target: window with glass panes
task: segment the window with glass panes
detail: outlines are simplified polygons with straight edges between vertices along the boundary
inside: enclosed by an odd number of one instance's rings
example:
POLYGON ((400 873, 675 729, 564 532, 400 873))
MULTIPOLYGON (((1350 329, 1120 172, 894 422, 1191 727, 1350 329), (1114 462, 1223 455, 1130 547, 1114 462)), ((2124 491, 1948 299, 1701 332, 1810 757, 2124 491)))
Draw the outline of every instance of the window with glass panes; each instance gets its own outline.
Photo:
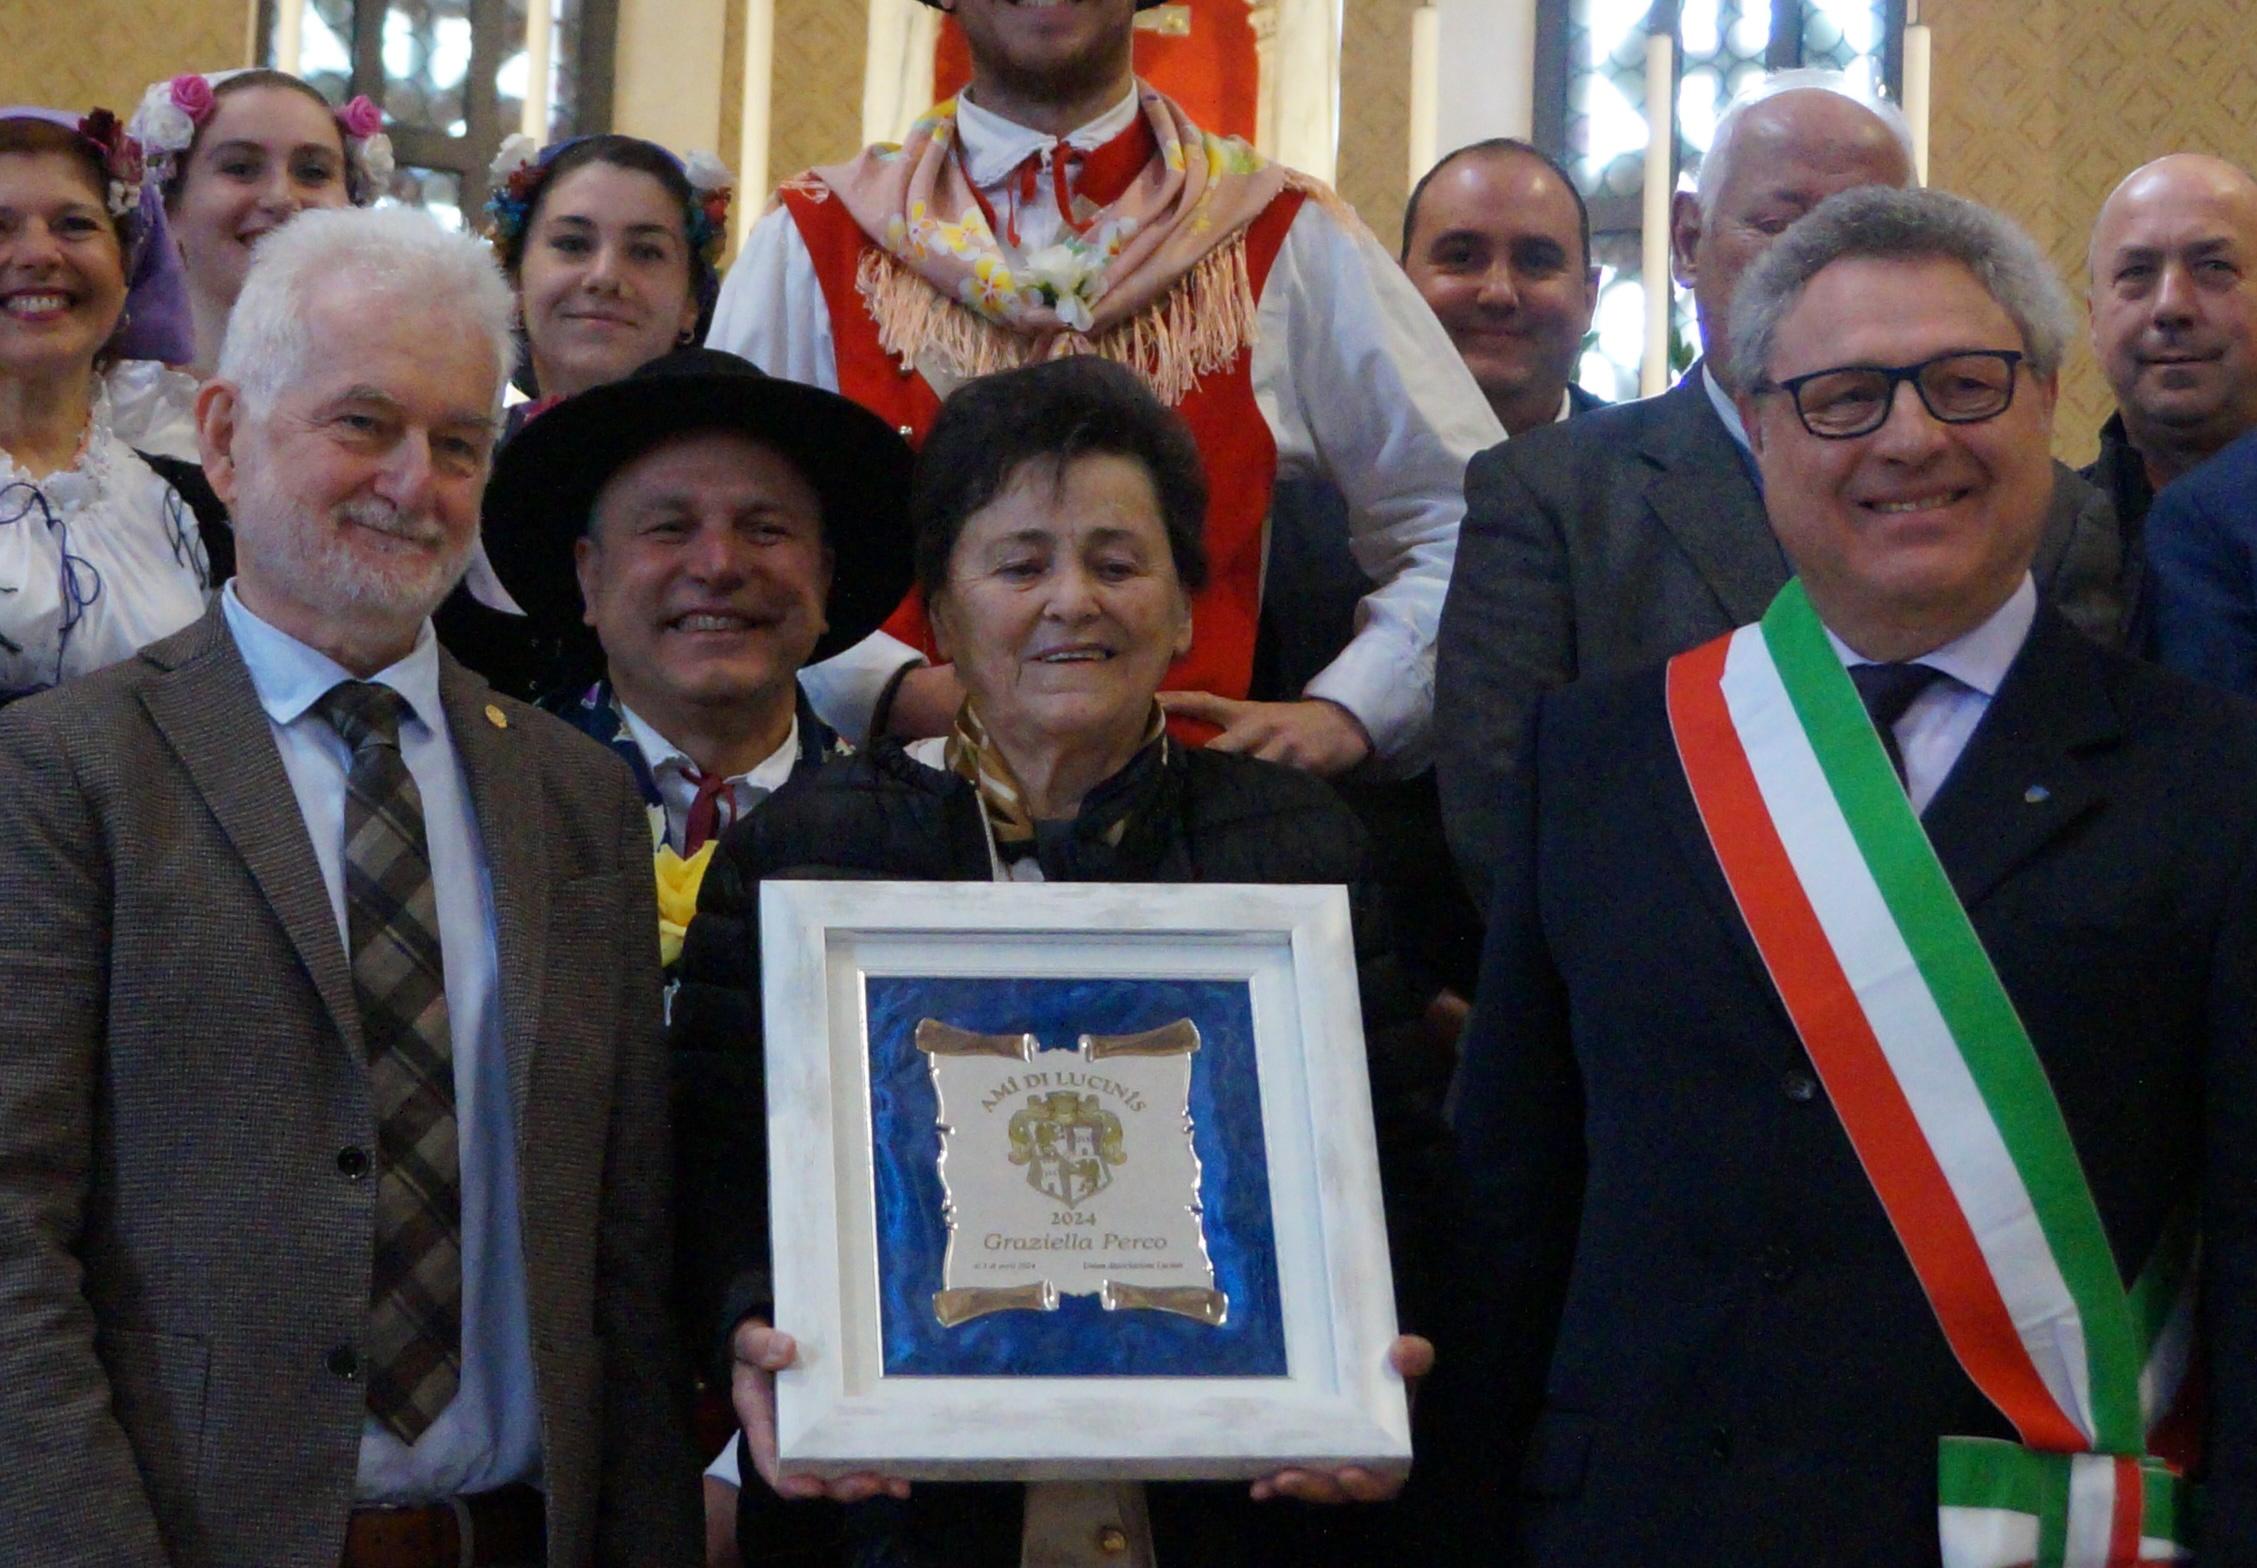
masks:
MULTIPOLYGON (((1675 162, 1679 183, 1689 182, 1711 142, 1721 111, 1740 88, 1768 70, 1827 66, 1863 76, 1893 96, 1900 84, 1904 0, 1539 0, 1535 139, 1573 173, 1590 201, 1594 259, 1605 270, 1592 335, 1578 372, 1580 384, 1606 398, 1636 397, 1647 310, 1640 262, 1645 162, 1649 133, 1645 49, 1650 32, 1669 31, 1675 38, 1675 162)), ((1690 295, 1673 289, 1672 366, 1682 368, 1698 349, 1690 295)))
POLYGON ((382 106, 398 164, 387 200, 422 208, 455 228, 474 222, 486 199, 488 168, 504 137, 522 130, 531 79, 528 4, 546 5, 551 30, 544 143, 608 128, 616 0, 263 0, 261 59, 274 64, 275 6, 296 5, 300 15, 298 73, 338 103, 360 92, 382 106))

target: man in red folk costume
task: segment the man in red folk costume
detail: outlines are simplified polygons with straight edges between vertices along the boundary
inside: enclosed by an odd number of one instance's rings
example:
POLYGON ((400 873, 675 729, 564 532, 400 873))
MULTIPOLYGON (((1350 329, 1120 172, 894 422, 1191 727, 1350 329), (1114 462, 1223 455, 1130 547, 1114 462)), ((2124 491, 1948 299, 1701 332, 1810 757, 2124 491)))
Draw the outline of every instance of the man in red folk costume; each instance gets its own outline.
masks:
MULTIPOLYGON (((1199 127, 1131 70, 1134 12, 1153 0, 928 0, 958 18, 973 62, 970 88, 921 117, 906 139, 787 182, 729 274, 708 341, 780 375, 844 392, 919 440, 954 387, 975 376, 1069 353, 1094 353, 1128 364, 1191 424, 1208 467, 1213 584, 1194 602, 1194 640, 1165 699, 1182 736, 1335 775, 1376 757, 1381 771, 1406 775, 1426 766, 1436 628, 1455 552, 1467 461, 1504 434, 1441 328, 1382 247, 1327 187, 1199 127), (1289 701, 1251 701, 1273 487, 1284 477, 1332 483, 1349 503, 1354 551, 1373 581, 1348 644, 1289 701)), ((930 667, 921 607, 909 603, 881 634, 803 677, 819 711, 844 732, 944 733, 962 697, 950 670, 930 667)))

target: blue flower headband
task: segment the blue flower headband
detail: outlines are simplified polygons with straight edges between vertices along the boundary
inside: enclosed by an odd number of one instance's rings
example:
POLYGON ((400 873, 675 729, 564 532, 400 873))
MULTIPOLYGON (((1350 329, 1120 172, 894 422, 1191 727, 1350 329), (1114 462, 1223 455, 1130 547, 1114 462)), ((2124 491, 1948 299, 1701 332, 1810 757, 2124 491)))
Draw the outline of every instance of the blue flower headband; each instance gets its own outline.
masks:
MULTIPOLYGON (((516 248, 523 239, 531 213, 556 157, 589 137, 568 138, 543 149, 529 136, 514 134, 504 140, 490 170, 490 193, 484 208, 493 239, 504 251, 516 248)), ((685 229, 691 251, 709 277, 725 248, 728 212, 733 193, 733 175, 713 154, 694 151, 685 159, 658 148, 682 173, 692 192, 684 212, 685 229)))

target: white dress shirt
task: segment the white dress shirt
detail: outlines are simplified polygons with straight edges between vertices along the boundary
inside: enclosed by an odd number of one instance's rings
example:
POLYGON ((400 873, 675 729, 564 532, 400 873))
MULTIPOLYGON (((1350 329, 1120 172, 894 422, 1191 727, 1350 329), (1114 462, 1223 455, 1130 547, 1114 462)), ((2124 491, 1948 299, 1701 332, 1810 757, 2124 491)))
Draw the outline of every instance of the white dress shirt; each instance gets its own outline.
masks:
POLYGON ((1702 367, 1702 386, 1727 431, 1752 464, 1753 458, 1751 442, 1737 407, 1731 395, 1721 385, 1705 362, 1702 367))
MULTIPOLYGON (((1310 476, 1328 479, 1348 499, 1354 555, 1376 586, 1362 601, 1359 628, 1346 649, 1308 684, 1305 694, 1338 702, 1363 724, 1388 772, 1414 773, 1428 761, 1436 635, 1464 511, 1464 472, 1473 455, 1504 439, 1504 432, 1431 311, 1371 233, 1310 200, 1295 216, 1262 293, 1250 370, 1256 403, 1276 442, 1279 479, 1310 476)), ((783 377, 838 391, 835 350, 825 299, 791 213, 778 207, 755 224, 725 281, 708 341, 783 377)), ((824 719, 849 737, 862 736, 884 683, 917 653, 881 634, 802 672, 802 684, 824 719)), ((1011 170, 1053 139, 959 100, 958 130, 966 168, 1001 215, 1011 170)), ((1054 188, 1047 180, 1018 217, 1022 255, 1058 232, 1054 188)), ((1071 146, 1097 146, 1128 125, 1137 107, 1131 97, 1064 139, 1071 146)))
MULTIPOLYGON (((435 893, 453 1057, 462 1203, 462 1366, 457 1395, 412 1447, 370 1418, 362 1431, 355 1494, 360 1501, 426 1503, 540 1477, 540 1441, 522 1253, 516 1150, 517 1115, 508 1082, 491 877, 469 790, 440 702, 438 648, 428 621, 409 655, 372 678, 405 698, 411 710, 399 730, 401 755, 420 793, 435 893)), ((246 664, 303 818, 346 950, 350 950, 344 871, 344 809, 351 750, 314 706, 335 683, 356 678, 323 654, 267 623, 243 604, 232 581, 222 592, 223 615, 246 664)))
MULTIPOLYGON (((1893 728, 1905 769, 1907 792, 1915 813, 1923 812, 1952 772, 2027 637, 2038 602, 2033 579, 2026 573, 2006 602, 1979 626, 1931 652, 1908 661, 1936 668, 1948 678, 1931 683, 1915 697, 1893 728)), ((1856 652, 1828 628, 1827 637, 1846 668, 1878 662, 1856 652)))
MULTIPOLYGON (((614 698, 625 729, 640 750, 664 803, 666 841, 680 853, 685 845, 688 813, 697 793, 696 763, 626 704, 614 698)), ((717 803, 716 837, 788 781, 798 756, 800 732, 796 712, 781 746, 750 771, 729 777, 717 803)))

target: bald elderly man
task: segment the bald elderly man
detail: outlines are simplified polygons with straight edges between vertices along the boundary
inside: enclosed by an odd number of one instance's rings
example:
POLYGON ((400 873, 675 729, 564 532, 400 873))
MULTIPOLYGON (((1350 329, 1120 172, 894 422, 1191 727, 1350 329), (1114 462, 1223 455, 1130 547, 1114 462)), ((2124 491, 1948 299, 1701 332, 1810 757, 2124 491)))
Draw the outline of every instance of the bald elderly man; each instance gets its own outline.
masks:
MULTIPOLYGON (((1536 697, 1571 680, 1648 665, 1757 617, 1788 576, 1788 564, 1765 515, 1746 434, 1730 398, 1737 384, 1725 356, 1734 290, 1744 270, 1794 221, 1840 190, 1913 184, 1909 129, 1899 112, 1838 71, 1780 72, 1743 91, 1721 117, 1695 191, 1675 196, 1671 236, 1676 279, 1693 290, 1704 355, 1670 392, 1533 429, 1475 459, 1467 475, 1468 509, 1439 642, 1436 705, 1437 771, 1449 843, 1476 902, 1486 907, 1500 821, 1500 797, 1536 697)), ((2040 589, 2084 629, 2117 640, 2122 549, 2104 504, 2075 474, 2061 468, 2035 568, 2040 589)))
POLYGON ((2101 429, 2099 457, 2083 473, 2108 494, 2129 535, 2134 538, 2156 492, 2257 425, 2257 179, 2225 159, 2190 153, 2163 157, 2132 171, 2105 201, 2096 219, 2088 252, 2088 315, 2092 344, 2113 391, 2118 409, 2101 429))

